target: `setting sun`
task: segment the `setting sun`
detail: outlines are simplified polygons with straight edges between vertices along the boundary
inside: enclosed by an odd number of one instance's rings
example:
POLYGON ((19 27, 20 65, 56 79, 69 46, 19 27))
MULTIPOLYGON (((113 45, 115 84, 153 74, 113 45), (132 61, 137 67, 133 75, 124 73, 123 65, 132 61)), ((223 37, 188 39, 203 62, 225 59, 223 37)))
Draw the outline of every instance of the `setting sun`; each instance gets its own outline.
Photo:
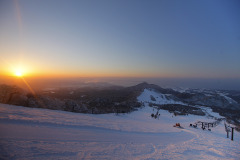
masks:
POLYGON ((24 75, 24 77, 29 74, 29 70, 26 68, 30 68, 25 66, 24 66, 20 64, 21 65, 17 65, 11 68, 13 69, 8 71, 10 72, 8 73, 12 73, 10 74, 16 77, 23 77, 24 75))
POLYGON ((20 77, 24 76, 22 75, 24 74, 20 71, 16 71, 15 74, 15 76, 20 77))

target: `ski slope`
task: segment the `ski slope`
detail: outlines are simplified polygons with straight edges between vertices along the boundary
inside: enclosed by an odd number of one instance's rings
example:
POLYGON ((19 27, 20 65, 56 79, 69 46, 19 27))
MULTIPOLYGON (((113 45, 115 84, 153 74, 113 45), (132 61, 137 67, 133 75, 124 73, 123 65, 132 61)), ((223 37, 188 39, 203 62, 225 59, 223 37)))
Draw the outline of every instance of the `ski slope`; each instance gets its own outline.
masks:
POLYGON ((147 103, 146 102, 150 103, 148 102, 159 104, 185 104, 179 101, 173 100, 171 95, 167 94, 165 94, 159 93, 149 89, 144 89, 143 93, 138 97, 138 101, 147 103), (154 102, 151 98, 151 96, 154 97, 155 101, 154 102))
MULTIPOLYGON (((148 106, 147 104, 149 100, 147 95, 149 91, 145 91, 142 95, 137 99, 145 103, 145 107, 129 114, 122 114, 118 115, 112 114, 105 114, 99 115, 75 113, 53 110, 33 108, 0 104, 0 159, 90 159, 183 159, 233 159, 235 160, 240 159, 240 136, 239 132, 234 131, 234 141, 227 139, 223 121, 210 131, 199 128, 195 129, 188 125, 198 121, 211 122, 215 121, 214 117, 220 117, 217 113, 212 112, 208 107, 204 111, 213 116, 197 116, 193 115, 183 116, 174 116, 166 110, 159 110, 160 115, 159 119, 153 119, 150 115, 157 112, 157 110, 148 106), (175 128, 173 125, 178 122, 184 129, 175 128)), ((159 97, 158 93, 152 91, 151 95, 159 97)))

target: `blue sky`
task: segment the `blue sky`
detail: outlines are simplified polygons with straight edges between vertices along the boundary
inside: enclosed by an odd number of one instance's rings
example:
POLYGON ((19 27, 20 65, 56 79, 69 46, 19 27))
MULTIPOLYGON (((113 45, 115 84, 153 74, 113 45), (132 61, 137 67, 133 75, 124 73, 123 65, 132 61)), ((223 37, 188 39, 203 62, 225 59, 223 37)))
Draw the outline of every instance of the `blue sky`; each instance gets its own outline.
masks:
POLYGON ((169 78, 240 79, 240 1, 228 0, 204 0, 200 1, 190 0, 168 0, 170 1, 152 0, 118 0, 88 0, 84 1, 42 0, 37 1, 25 0, 12 1, 0 0, 0 53, 2 62, 0 68, 0 72, 10 72, 11 68, 17 68, 21 66, 25 72, 31 74, 71 76, 112 77, 152 77, 169 78))

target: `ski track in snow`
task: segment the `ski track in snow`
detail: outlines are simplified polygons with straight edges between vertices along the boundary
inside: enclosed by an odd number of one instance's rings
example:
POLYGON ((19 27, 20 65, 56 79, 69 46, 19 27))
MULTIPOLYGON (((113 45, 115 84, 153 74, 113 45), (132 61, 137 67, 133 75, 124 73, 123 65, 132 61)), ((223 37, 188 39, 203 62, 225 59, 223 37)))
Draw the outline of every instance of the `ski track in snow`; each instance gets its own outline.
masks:
MULTIPOLYGON (((211 122, 216 121, 212 117, 208 117, 192 115, 184 116, 174 116, 166 110, 159 110, 160 115, 159 119, 153 119, 150 115, 157 112, 157 110, 148 106, 148 102, 151 102, 150 95, 152 95, 160 102, 164 104, 168 103, 177 104, 182 103, 172 100, 166 99, 165 95, 148 90, 146 90, 137 98, 147 106, 129 114, 121 114, 117 116, 114 114, 108 114, 98 115, 75 113, 44 109, 30 108, 0 104, 0 159, 90 159, 158 159, 219 159, 233 159, 235 160, 240 159, 240 136, 239 132, 234 131, 234 142, 226 138, 226 133, 224 129, 224 123, 222 122, 210 131, 192 128, 188 125, 198 121, 211 122), (185 128, 183 129, 175 128, 173 125, 178 122, 185 128)), ((204 111, 215 117, 220 118, 219 114, 213 112, 208 107, 204 111)))

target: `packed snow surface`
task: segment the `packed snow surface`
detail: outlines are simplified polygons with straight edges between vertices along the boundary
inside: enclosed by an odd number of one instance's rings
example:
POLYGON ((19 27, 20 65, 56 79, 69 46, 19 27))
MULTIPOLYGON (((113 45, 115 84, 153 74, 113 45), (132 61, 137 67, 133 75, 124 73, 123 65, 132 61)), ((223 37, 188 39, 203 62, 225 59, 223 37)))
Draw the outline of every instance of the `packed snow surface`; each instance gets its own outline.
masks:
POLYGON ((210 131, 201 129, 200 126, 197 128, 188 127, 191 122, 193 124, 198 121, 209 122, 215 122, 217 118, 222 118, 216 113, 212 112, 210 108, 205 108, 205 112, 213 116, 197 116, 193 115, 183 116, 175 116, 167 111, 163 110, 159 111, 160 117, 156 119, 152 118, 151 114, 157 112, 157 109, 149 107, 147 104, 152 99, 147 99, 149 93, 157 98, 159 103, 165 103, 166 99, 160 96, 161 94, 146 89, 138 98, 138 100, 145 103, 145 107, 143 107, 137 111, 127 114, 105 114, 99 115, 75 113, 45 109, 29 108, 4 104, 0 104, 0 159, 192 159, 240 159, 240 136, 239 132, 234 131, 234 142, 227 138, 224 126, 224 121, 222 121, 210 131), (174 123, 180 123, 185 129, 173 127, 174 123))

